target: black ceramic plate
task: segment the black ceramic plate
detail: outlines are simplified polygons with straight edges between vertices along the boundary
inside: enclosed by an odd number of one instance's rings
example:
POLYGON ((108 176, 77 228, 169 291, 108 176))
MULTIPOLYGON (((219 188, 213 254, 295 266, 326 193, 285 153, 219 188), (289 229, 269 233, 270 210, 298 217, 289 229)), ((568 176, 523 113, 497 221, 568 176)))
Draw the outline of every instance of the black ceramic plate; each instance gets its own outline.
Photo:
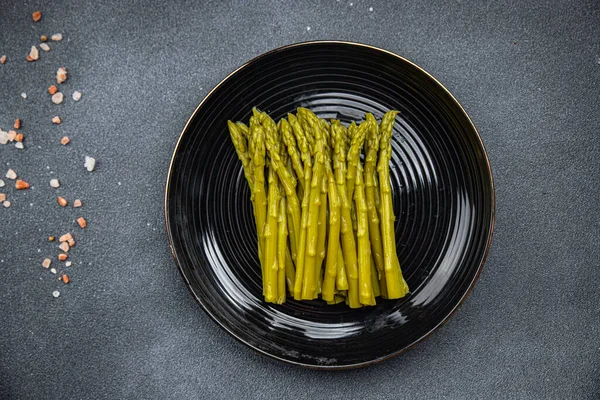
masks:
POLYGON ((482 141, 470 119, 456 100, 436 79, 414 64, 392 53, 369 46, 342 42, 310 42, 283 47, 257 57, 228 76, 207 95, 190 118, 175 149, 168 178, 165 201, 167 229, 174 258, 188 288, 207 313, 232 336, 261 353, 290 363, 319 368, 345 368, 361 366, 397 355, 425 338, 446 321, 467 297, 481 270, 491 241, 494 219, 494 190, 489 163, 482 141), (248 121, 253 105, 267 112, 276 120, 300 106, 309 108, 322 118, 336 118, 346 122, 362 119, 367 111, 379 118, 388 109, 400 110, 394 129, 391 169, 398 253, 404 274, 411 289, 410 295, 398 301, 378 301, 377 306, 352 311, 344 305, 328 306, 320 301, 300 302, 289 300, 281 306, 263 302, 254 224, 249 191, 226 127, 227 119, 248 121))

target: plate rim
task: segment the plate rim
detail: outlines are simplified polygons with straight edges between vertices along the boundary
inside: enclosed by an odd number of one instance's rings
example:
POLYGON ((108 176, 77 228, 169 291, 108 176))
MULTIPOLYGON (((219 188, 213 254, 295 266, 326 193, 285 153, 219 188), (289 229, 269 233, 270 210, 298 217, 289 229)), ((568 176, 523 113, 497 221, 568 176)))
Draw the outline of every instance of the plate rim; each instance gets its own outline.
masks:
POLYGON ((287 364, 318 370, 349 370, 376 364, 398 356, 410 350, 430 337, 453 317, 470 295, 480 276, 489 254, 495 226, 496 208, 496 196, 493 175, 488 153, 480 134, 469 115, 461 104, 451 92, 434 76, 415 63, 393 52, 371 45, 357 42, 338 40, 311 40, 284 45, 270 50, 250 59, 228 74, 206 94, 190 116, 179 135, 170 160, 166 182, 164 200, 165 227, 170 250, 178 270, 189 292, 205 313, 222 329, 239 342, 259 353, 287 364), (191 122, 196 116, 199 110, 215 91, 241 70, 267 56, 279 52, 293 48, 314 45, 319 44, 340 44, 366 48, 384 53, 410 65, 434 81, 459 109, 465 116, 477 139, 478 144, 483 152, 487 173, 490 183, 491 204, 490 225, 484 253, 479 264, 475 275, 469 284, 467 289, 458 302, 445 317, 427 332, 407 346, 402 349, 372 360, 344 365, 315 365, 283 358, 263 350, 244 340, 229 329, 214 315, 207 308, 192 288, 189 281, 184 273, 173 243, 173 234, 170 228, 169 211, 169 201, 170 185, 173 169, 173 165, 182 140, 191 122))

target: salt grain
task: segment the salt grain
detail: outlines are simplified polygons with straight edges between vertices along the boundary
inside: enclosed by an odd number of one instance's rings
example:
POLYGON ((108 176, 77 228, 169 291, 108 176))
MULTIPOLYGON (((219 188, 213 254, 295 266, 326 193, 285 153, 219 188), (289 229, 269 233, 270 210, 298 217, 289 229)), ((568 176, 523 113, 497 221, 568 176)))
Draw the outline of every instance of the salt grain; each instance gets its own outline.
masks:
POLYGON ((52 122, 55 124, 60 124, 61 122, 61 121, 60 117, 56 116, 52 118, 52 122))
POLYGON ((9 169, 6 174, 6 178, 11 179, 13 180, 17 178, 17 175, 15 171, 11 169, 9 169))
POLYGON ((60 296, 60 292, 59 291, 55 291, 51 294, 56 298, 58 298, 60 296))
POLYGON ((369 7, 369 12, 373 12, 373 7, 369 7))
POLYGON ((50 186, 54 188, 58 188, 60 185, 60 181, 59 183, 58 179, 51 179, 50 182, 50 186))
POLYGON ((51 268, 50 271, 51 273, 56 274, 57 274, 57 270, 55 268, 51 268))
POLYGON ((6 208, 10 207, 11 206, 11 202, 7 200, 3 202, 2 205, 6 208))
POLYGON ((43 260, 42 265, 45 269, 49 268, 51 264, 51 260, 48 258, 47 258, 43 260))
POLYGON ((7 132, 0 129, 0 144, 7 144, 8 140, 9 142, 8 134, 7 132))
POLYGON ((6 55, 2 55, 0 58, 0 64, 5 64, 7 58, 6 55))
POLYGON ((73 100, 75 101, 79 101, 81 97, 81 93, 79 91, 75 91, 72 95, 73 100))
POLYGON ((51 36, 52 41, 59 41, 63 39, 62 34, 58 33, 51 36))
POLYGON ((16 142, 15 144, 15 148, 20 149, 24 149, 24 147, 23 143, 19 141, 20 142, 16 142))
POLYGON ((65 264, 65 266, 70 267, 72 264, 72 262, 70 261, 66 261, 65 264))
POLYGON ((62 67, 61 67, 57 70, 56 77, 57 81, 59 84, 65 82, 67 79, 67 72, 66 68, 62 67))
POLYGON ((48 44, 46 43, 42 43, 38 46, 40 46, 40 48, 46 52, 50 51, 50 48, 48 44))
POLYGON ((65 136, 61 139, 61 144, 63 145, 67 145, 70 141, 69 137, 65 136))
POLYGON ((6 194, 2 193, 0 193, 0 202, 2 202, 6 200, 6 194))
POLYGON ((5 184, 4 180, 0 179, 0 187, 4 187, 5 185, 5 184))
POLYGON ((29 54, 27 58, 28 61, 35 61, 39 59, 39 52, 36 46, 32 46, 29 54))
POLYGON ((27 99, 27 95, 24 91, 22 94, 21 92, 21 97, 25 99, 27 99))
POLYGON ((80 199, 75 199, 77 200, 74 200, 73 206, 74 208, 78 208, 82 206, 82 203, 80 199))
POLYGON ((66 242, 64 242, 59 245, 60 250, 61 250, 66 253, 67 252, 69 251, 70 247, 68 243, 66 242))
POLYGON ((64 96, 61 92, 58 92, 53 95, 52 96, 52 102, 55 104, 59 104, 63 102, 64 96))
POLYGON ((94 158, 87 156, 85 156, 85 161, 84 166, 89 172, 93 171, 95 167, 96 161, 94 158))

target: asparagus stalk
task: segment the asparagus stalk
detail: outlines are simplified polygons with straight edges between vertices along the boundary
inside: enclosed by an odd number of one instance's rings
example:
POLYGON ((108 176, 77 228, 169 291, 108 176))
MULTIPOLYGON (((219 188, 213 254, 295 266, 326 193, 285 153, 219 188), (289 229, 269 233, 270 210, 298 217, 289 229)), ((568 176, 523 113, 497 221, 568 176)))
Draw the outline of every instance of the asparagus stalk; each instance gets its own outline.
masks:
POLYGON ((310 184, 312 176, 312 162, 306 135, 298 119, 292 114, 288 114, 288 120, 292 128, 298 148, 300 151, 303 164, 305 187, 302 203, 300 232, 296 231, 297 241, 298 239, 296 266, 296 272, 294 286, 294 299, 298 300, 302 300, 302 289, 304 272, 307 232, 310 189, 310 184))
POLYGON ((266 151, 264 141, 264 132, 262 127, 256 118, 250 118, 251 145, 249 147, 252 152, 253 182, 254 213, 258 240, 258 254, 261 266, 262 276, 264 283, 266 276, 265 277, 264 243, 264 228, 267 217, 267 202, 265 186, 265 176, 264 172, 265 164, 265 155, 266 151))
POLYGON ((296 192, 296 180, 290 173, 281 159, 281 147, 280 138, 277 132, 277 127, 270 117, 266 115, 263 119, 262 125, 265 131, 266 140, 266 146, 269 153, 271 165, 275 170, 283 188, 288 201, 289 207, 291 211, 292 221, 292 228, 295 232, 300 229, 301 217, 300 204, 296 192))
MULTIPOLYGON (((380 193, 378 179, 378 174, 376 168, 373 175, 374 193, 374 198, 375 210, 378 218, 381 214, 380 193)), ((383 254, 383 245, 381 241, 381 270, 379 272, 379 281, 381 292, 382 298, 387 299, 387 286, 386 277, 384 269, 383 254)), ((380 221, 380 217, 378 220, 379 225, 376 232, 380 232, 379 233, 381 237, 380 221)), ((378 133, 380 133, 380 129, 378 127, 378 133)), ((374 251, 373 246, 372 247, 372 251, 374 251)))
POLYGON ((279 206, 278 226, 277 245, 277 263, 278 267, 277 276, 277 304, 281 304, 285 302, 286 294, 286 276, 285 272, 286 264, 287 238, 288 234, 286 204, 286 197, 281 195, 279 206))
POLYGON ((377 161, 377 157, 379 150, 379 128, 377 123, 372 114, 367 114, 366 118, 370 124, 370 128, 367 133, 366 142, 366 153, 364 167, 365 192, 367 205, 369 224, 369 234, 372 253, 378 273, 378 280, 384 275, 383 248, 380 230, 380 222, 375 197, 376 189, 375 178, 377 161))
POLYGON ((334 292, 337 274, 340 233, 340 200, 337 194, 337 188, 334 175, 330 168, 327 170, 328 183, 329 219, 329 232, 327 240, 327 258, 321 295, 324 301, 334 301, 334 292))
POLYGON ((314 168, 311 181, 308 213, 306 241, 306 250, 303 280, 302 285, 302 299, 312 299, 316 288, 315 267, 317 252, 318 230, 319 210, 321 203, 321 190, 324 168, 324 160, 323 137, 317 117, 306 109, 298 108, 298 114, 303 116, 311 131, 314 145, 312 147, 314 162, 314 168))
POLYGON ((346 154, 343 134, 339 123, 334 121, 332 125, 333 158, 335 176, 338 189, 338 194, 340 198, 341 210, 340 228, 342 241, 342 248, 344 263, 346 270, 348 282, 348 290, 347 297, 348 303, 351 308, 356 308, 361 307, 359 300, 358 277, 358 270, 356 246, 352 225, 350 213, 351 207, 351 199, 348 198, 348 193, 346 185, 346 154))
POLYGON ((365 198, 365 191, 363 177, 362 164, 358 162, 355 172, 355 183, 354 198, 356 206, 358 230, 357 228, 358 253, 359 287, 359 296, 360 302, 364 305, 372 305, 374 302, 374 296, 372 288, 371 273, 371 247, 369 239, 369 230, 367 210, 367 206, 365 198))
MULTIPOLYGON (((322 265, 325 257, 327 228, 327 199, 328 181, 326 172, 323 177, 321 187, 318 228, 317 249, 317 258, 315 264, 315 278, 316 286, 314 296, 316 299, 322 290, 322 265)), ((325 160, 325 169, 330 165, 325 160)))
POLYGON ((408 293, 408 287, 402 275, 396 251, 394 224, 395 219, 393 209, 391 188, 389 170, 389 162, 391 158, 391 140, 395 118, 398 113, 397 111, 390 111, 384 115, 381 125, 381 135, 379 157, 377 168, 379 179, 381 210, 381 230, 384 258, 384 269, 386 277, 387 289, 388 298, 393 299, 401 298, 408 293))
POLYGON ((279 216, 278 207, 280 199, 279 186, 277 175, 274 169, 270 164, 268 175, 268 189, 267 222, 264 229, 265 253, 265 279, 264 283, 265 289, 265 301, 274 303, 278 301, 278 261, 277 256, 278 236, 278 222, 279 216))

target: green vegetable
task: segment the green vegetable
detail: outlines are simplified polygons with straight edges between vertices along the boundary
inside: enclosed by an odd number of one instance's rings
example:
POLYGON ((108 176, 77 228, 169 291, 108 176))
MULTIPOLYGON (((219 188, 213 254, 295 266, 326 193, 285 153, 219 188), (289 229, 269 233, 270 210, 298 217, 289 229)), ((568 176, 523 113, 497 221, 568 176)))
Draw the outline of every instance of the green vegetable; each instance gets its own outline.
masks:
POLYGON ((386 277, 387 291, 387 295, 389 299, 396 299, 405 296, 408 292, 408 287, 402 275, 396 252, 396 246, 394 230, 394 225, 395 217, 393 212, 393 208, 391 188, 389 172, 389 163, 392 151, 391 146, 391 139, 393 131, 393 124, 398 111, 390 111, 384 115, 381 125, 381 135, 379 157, 377 169, 379 175, 381 210, 381 233, 383 241, 384 263, 384 268, 386 277))

